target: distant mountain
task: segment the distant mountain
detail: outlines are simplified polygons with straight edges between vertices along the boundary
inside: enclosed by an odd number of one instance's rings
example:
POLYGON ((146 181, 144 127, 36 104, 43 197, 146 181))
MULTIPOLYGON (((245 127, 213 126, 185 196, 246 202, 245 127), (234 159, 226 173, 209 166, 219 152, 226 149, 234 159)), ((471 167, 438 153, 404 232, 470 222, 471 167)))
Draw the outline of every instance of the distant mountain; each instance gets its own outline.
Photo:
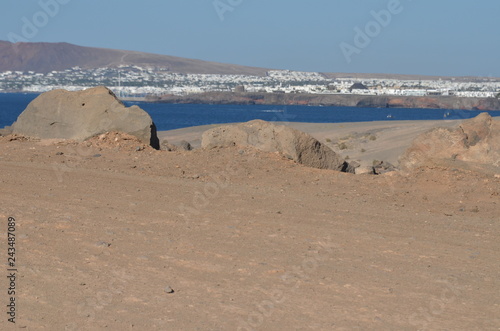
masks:
MULTIPOLYGON (((165 68, 172 72, 179 73, 206 74, 223 74, 246 75, 265 76, 269 69, 230 64, 226 64, 171 56, 129 51, 79 46, 67 43, 18 43, 14 44, 6 41, 0 41, 0 72, 9 71, 32 71, 40 73, 47 73, 54 70, 59 71, 69 69, 76 66, 86 69, 109 67, 116 67, 120 65, 135 65, 145 67, 152 67, 165 68)), ((340 78, 349 78, 417 80, 425 80, 450 79, 450 77, 440 76, 407 75, 393 74, 334 73, 333 73, 324 73, 325 78, 335 79, 340 78)), ((498 78, 463 77, 456 77, 456 81, 483 81, 487 80, 498 81, 498 78)))
POLYGON ((85 69, 89 68, 114 67, 121 65, 133 65, 149 67, 161 67, 177 73, 210 74, 235 74, 265 76, 268 69, 204 61, 170 56, 128 51, 77 46, 69 43, 18 43, 14 44, 6 41, 0 41, 0 72, 7 71, 31 71, 42 73, 65 70, 77 66, 85 69))

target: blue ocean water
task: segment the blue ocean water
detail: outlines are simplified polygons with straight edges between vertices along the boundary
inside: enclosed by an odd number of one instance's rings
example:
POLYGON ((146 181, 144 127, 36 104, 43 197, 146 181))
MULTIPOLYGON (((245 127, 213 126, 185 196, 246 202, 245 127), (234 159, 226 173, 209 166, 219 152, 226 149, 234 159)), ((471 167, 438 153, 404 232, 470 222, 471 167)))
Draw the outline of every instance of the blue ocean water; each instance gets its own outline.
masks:
POLYGON ((0 93, 0 128, 2 128, 13 123, 30 102, 36 98, 39 94, 32 94, 10 93, 0 93))
MULTIPOLYGON (((342 107, 296 106, 241 105, 168 104, 160 104, 141 102, 125 102, 129 106, 133 104, 137 105, 149 113, 156 125, 158 130, 162 131, 209 124, 243 122, 255 119, 260 119, 268 121, 293 122, 326 123, 378 121, 406 120, 440 120, 465 119, 477 116, 481 111, 448 110, 438 109, 411 109, 389 108, 364 108, 342 107)), ((12 124, 31 101, 36 98, 37 94, 0 93, 0 128, 12 124)), ((490 111, 491 116, 500 116, 500 111, 490 111)))

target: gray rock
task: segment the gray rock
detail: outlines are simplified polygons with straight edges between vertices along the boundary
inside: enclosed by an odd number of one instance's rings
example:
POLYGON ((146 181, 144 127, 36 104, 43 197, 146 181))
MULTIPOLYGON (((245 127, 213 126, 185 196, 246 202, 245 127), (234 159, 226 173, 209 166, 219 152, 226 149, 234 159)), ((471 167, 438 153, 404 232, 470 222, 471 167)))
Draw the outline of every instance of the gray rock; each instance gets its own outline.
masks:
POLYGON ((177 151, 177 146, 174 145, 169 143, 168 140, 165 139, 161 141, 160 148, 162 150, 171 152, 172 151, 177 151))
POLYGON ((184 140, 183 140, 179 143, 179 147, 184 150, 189 151, 193 150, 192 149, 192 147, 190 143, 184 140))
POLYGON ((363 166, 355 169, 355 174, 359 175, 364 174, 369 174, 374 175, 375 173, 373 167, 369 166, 363 166))
POLYGON ((95 245, 99 247, 110 247, 111 245, 112 244, 104 241, 100 241, 95 244, 95 245))
POLYGON ((379 175, 389 172, 394 171, 398 170, 397 169, 395 166, 388 162, 382 161, 375 162, 372 168, 374 174, 379 175))
POLYGON ((252 146, 260 150, 267 152, 278 152, 289 157, 295 161, 306 166, 323 169, 329 169, 354 173, 354 169, 333 151, 308 134, 282 125, 277 125, 261 120, 255 120, 246 123, 222 126, 211 129, 203 133, 202 140, 202 148, 208 148, 234 146, 252 146))
POLYGON ((359 162, 355 161, 350 161, 349 163, 350 167, 354 168, 355 169, 359 168, 362 165, 359 162))
POLYGON ((148 144, 157 149, 160 148, 155 126, 150 116, 143 110, 137 106, 125 107, 107 87, 97 87, 77 92, 71 92, 64 90, 56 90, 44 93, 31 102, 13 125, 13 133, 21 135, 43 139, 71 139, 79 141, 83 141, 89 138, 106 132, 115 131, 124 132, 137 137, 144 143, 148 144))

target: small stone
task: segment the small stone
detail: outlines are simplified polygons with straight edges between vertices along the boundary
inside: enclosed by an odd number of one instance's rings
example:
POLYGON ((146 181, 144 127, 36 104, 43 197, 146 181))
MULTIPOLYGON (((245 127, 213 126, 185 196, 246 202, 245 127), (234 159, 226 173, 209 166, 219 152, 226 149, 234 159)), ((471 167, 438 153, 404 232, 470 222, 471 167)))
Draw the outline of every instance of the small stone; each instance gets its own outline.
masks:
POLYGON ((355 168, 355 174, 359 175, 362 174, 375 174, 373 167, 369 166, 361 166, 357 168, 355 168))
POLYGON ((373 169, 375 174, 378 175, 379 175, 394 171, 396 170, 396 167, 390 163, 389 162, 381 161, 374 161, 374 164, 373 169))
POLYGON ((351 161, 350 163, 349 161, 349 165, 353 168, 356 169, 361 167, 361 164, 359 162, 355 161, 351 161))
POLYGON ((173 290, 170 286, 166 286, 164 290, 166 292, 164 293, 171 294, 175 293, 174 288, 173 290))
POLYGON ((64 153, 62 152, 57 152, 56 155, 59 156, 64 155, 64 153))
POLYGON ((184 150, 189 151, 193 150, 192 149, 192 145, 188 142, 184 140, 183 140, 179 143, 179 147, 184 150))
POLYGON ((141 146, 137 146, 139 147, 135 147, 137 148, 134 150, 138 152, 143 150, 143 147, 141 146))
POLYGON ((164 139, 161 143, 161 150, 167 151, 170 152, 177 151, 178 147, 168 142, 168 140, 164 139))
POLYGON ((103 156, 100 154, 96 154, 92 156, 95 158, 97 158, 103 156))

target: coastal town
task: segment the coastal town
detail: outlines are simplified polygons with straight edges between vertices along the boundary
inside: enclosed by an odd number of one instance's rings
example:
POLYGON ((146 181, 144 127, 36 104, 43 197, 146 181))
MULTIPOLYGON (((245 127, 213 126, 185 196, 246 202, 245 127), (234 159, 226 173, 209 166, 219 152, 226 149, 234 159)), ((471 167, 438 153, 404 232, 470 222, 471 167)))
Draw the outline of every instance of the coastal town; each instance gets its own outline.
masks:
POLYGON ((271 70, 264 76, 206 74, 186 74, 174 73, 165 68, 146 68, 134 65, 125 65, 117 67, 86 69, 75 67, 62 71, 52 71, 48 73, 39 73, 32 71, 10 71, 0 72, 0 92, 40 93, 60 88, 72 91, 102 85, 109 87, 119 96, 132 98, 170 94, 175 95, 186 95, 207 92, 249 92, 331 94, 418 96, 447 96, 489 98, 500 97, 500 80, 496 78, 471 78, 470 80, 453 78, 432 80, 428 79, 415 80, 339 77, 331 78, 326 74, 315 72, 302 72, 286 70, 271 70))

